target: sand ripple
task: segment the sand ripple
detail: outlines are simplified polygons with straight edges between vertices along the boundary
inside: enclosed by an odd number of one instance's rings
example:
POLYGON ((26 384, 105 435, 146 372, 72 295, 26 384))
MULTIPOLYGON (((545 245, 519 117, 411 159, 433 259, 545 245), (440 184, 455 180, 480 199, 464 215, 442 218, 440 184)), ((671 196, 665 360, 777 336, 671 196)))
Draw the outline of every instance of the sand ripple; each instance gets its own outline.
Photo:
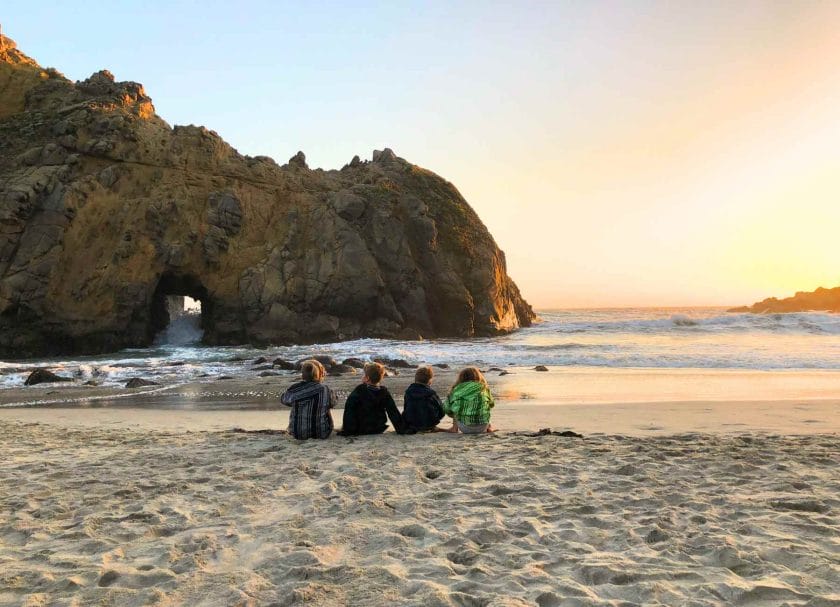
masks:
POLYGON ((662 438, 595 437, 579 440, 553 436, 386 436, 301 443, 277 435, 224 433, 169 433, 101 428, 72 429, 15 422, 0 426, 0 605, 319 605, 530 606, 651 605, 840 606, 840 441, 837 436, 786 437, 685 435, 662 438))

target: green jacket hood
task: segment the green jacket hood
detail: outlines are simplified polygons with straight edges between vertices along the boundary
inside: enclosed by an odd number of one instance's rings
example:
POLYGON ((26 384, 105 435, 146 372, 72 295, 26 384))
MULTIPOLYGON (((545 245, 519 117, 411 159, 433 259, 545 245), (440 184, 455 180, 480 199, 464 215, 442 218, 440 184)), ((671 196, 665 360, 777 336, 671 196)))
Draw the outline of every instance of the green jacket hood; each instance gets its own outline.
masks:
POLYGON ((459 384, 452 389, 451 396, 453 398, 469 398, 480 394, 483 389, 483 385, 477 381, 470 381, 459 384))

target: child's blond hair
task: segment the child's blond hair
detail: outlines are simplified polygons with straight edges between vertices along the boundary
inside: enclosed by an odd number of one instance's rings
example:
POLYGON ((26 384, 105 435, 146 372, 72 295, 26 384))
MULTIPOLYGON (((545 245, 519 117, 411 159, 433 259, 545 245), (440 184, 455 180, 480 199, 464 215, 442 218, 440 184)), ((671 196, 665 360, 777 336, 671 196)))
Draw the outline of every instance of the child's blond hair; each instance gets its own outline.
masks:
POLYGON ((479 382, 483 388, 488 389, 488 385, 481 371, 476 367, 466 367, 459 372, 455 383, 450 391, 450 395, 453 389, 460 384, 473 381, 479 382))
POLYGON ((322 363, 314 359, 304 361, 301 365, 301 373, 303 381, 310 381, 321 382, 326 374, 326 370, 322 363))
POLYGON ((364 364, 364 373, 372 384, 377 384, 381 381, 385 374, 385 369, 382 364, 375 362, 364 364))
POLYGON ((415 373, 415 382, 418 383, 428 385, 434 376, 434 372, 432 368, 428 366, 422 366, 418 367, 415 373))

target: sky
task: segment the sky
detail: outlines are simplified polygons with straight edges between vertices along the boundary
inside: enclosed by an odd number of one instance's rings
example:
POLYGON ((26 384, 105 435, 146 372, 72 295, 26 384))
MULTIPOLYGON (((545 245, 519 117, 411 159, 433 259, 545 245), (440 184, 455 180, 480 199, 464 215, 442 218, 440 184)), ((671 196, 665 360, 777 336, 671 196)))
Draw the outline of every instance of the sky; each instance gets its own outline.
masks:
POLYGON ((383 147, 450 180, 476 210, 506 254, 509 273, 534 307, 736 305, 840 283, 840 153, 840 1, 424 2, 121 1, 80 3, 4 0, 0 14, 1 29, 27 54, 77 80, 106 67, 120 80, 142 81, 160 116, 172 124, 201 124, 213 129, 244 154, 273 156, 280 164, 302 149, 310 167, 339 168, 357 154, 366 159, 383 147))

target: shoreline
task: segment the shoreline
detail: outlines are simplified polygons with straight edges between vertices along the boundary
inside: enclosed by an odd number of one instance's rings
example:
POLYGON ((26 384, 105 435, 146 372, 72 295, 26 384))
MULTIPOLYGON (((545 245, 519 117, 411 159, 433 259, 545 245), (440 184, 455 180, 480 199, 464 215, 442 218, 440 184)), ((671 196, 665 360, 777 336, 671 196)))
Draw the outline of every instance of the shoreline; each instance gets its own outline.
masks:
MULTIPOLYGON (((570 430, 589 436, 663 437, 682 434, 731 435, 757 433, 792 436, 799 435, 828 435, 840 433, 840 399, 812 400, 797 399, 790 401, 706 401, 570 405, 524 404, 497 404, 493 412, 493 422, 502 434, 550 428, 555 431, 570 430)), ((67 428, 84 427, 92 428, 101 427, 158 431, 203 432, 228 430, 237 427, 248 430, 285 429, 288 423, 288 409, 279 407, 268 409, 159 408, 142 406, 128 401, 119 407, 40 407, 0 408, 0 423, 14 422, 44 424, 67 428)), ((338 408, 332 412, 336 428, 340 428, 343 410, 338 408)), ((444 418, 440 425, 446 426, 450 420, 444 418)), ((427 435, 418 435, 417 440, 422 441, 427 435)))
MULTIPOLYGON (((485 371, 485 377, 498 402, 544 402, 548 404, 597 404, 639 402, 779 400, 809 399, 813 400, 840 399, 840 370, 818 369, 774 370, 691 368, 548 366, 548 372, 537 372, 534 367, 509 366, 485 371)), ((259 376, 256 369, 243 369, 235 376, 224 376, 159 384, 145 388, 130 389, 121 385, 83 385, 79 382, 51 383, 28 386, 19 385, 0 389, 0 407, 33 404, 37 401, 60 402, 65 399, 101 399, 143 398, 156 394, 181 394, 188 400, 193 397, 235 394, 235 401, 275 399, 289 385, 299 379, 299 371, 276 371, 272 376, 259 376)), ((382 382, 398 400, 413 379, 414 368, 393 370, 382 382)), ((361 372, 356 370, 352 373, 326 376, 324 382, 335 390, 348 392, 361 381, 361 372)), ((454 382, 458 371, 454 367, 447 369, 436 369, 432 386, 442 395, 454 382)), ((145 379, 155 379, 154 374, 146 374, 145 379)))

